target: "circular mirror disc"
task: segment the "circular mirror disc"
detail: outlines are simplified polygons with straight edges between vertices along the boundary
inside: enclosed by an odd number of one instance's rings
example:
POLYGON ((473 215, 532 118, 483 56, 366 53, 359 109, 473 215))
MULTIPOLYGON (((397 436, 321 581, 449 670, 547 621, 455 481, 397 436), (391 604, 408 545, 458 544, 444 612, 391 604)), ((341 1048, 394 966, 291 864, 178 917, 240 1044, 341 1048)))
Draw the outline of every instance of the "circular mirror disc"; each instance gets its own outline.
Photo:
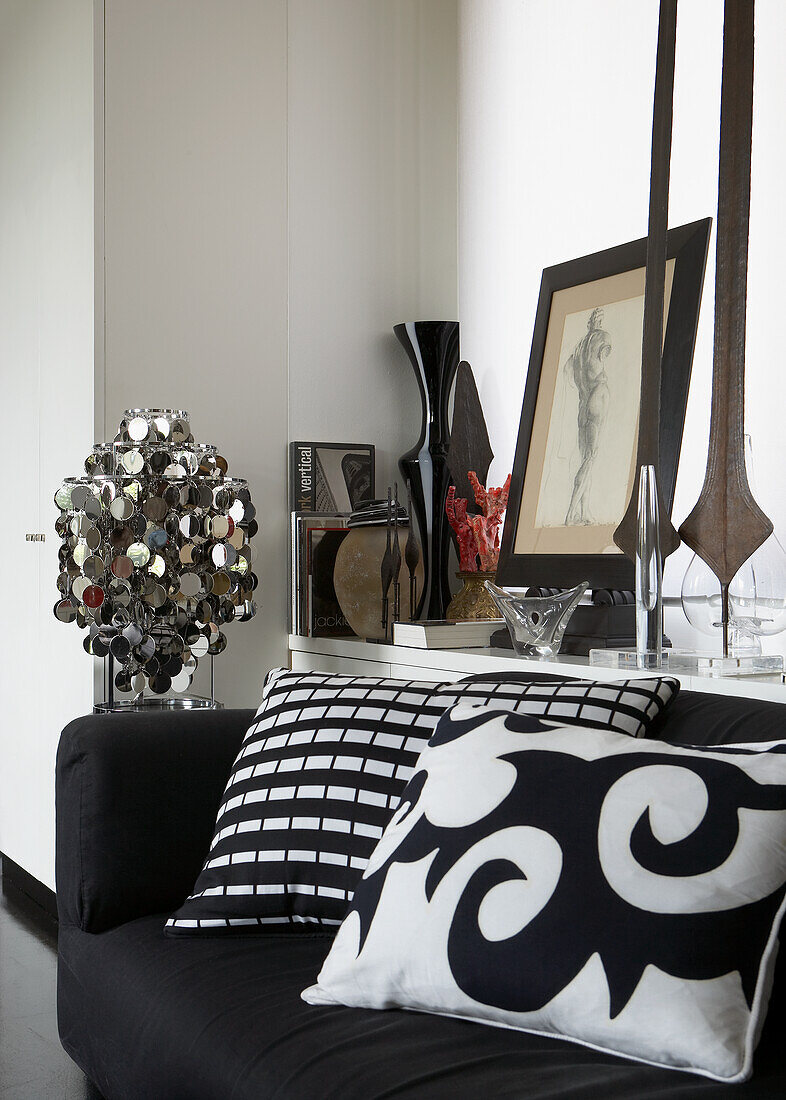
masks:
POLYGON ((86 576, 92 579, 99 578, 103 573, 105 568, 105 564, 102 558, 96 555, 92 555, 87 557, 83 564, 83 569, 86 576))
POLYGON ((90 582, 87 577, 81 577, 81 576, 74 579, 71 589, 72 594, 82 603, 82 600, 84 591, 90 586, 90 582))
MULTIPOLYGON (((203 600, 198 603, 196 613, 198 621, 205 625, 211 621, 213 616, 213 608, 208 600, 203 600)), ((190 644, 196 640, 193 636, 188 639, 190 644)))
POLYGON ((122 455, 121 462, 124 469, 130 474, 139 474, 144 468, 144 459, 141 453, 137 449, 133 449, 126 452, 122 455))
POLYGON ((115 686, 117 690, 123 693, 129 693, 132 689, 132 679, 131 674, 127 671, 122 669, 115 675, 115 686))
POLYGON ((183 443, 187 441, 190 434, 190 424, 184 419, 176 419, 172 421, 171 428, 172 439, 176 443, 183 443))
POLYGON ((166 591, 161 585, 155 585, 149 595, 145 597, 146 602, 156 608, 162 607, 167 600, 166 591))
POLYGON ((167 513, 167 506, 163 498, 156 496, 151 496, 143 503, 142 508, 143 513, 148 520, 158 523, 163 520, 167 513))
POLYGON ((71 492, 71 498, 70 505, 73 510, 83 510, 88 499, 92 495, 90 490, 86 485, 79 484, 72 487, 71 492))
POLYGON ((98 585, 90 585, 84 590, 82 598, 85 605, 92 609, 100 607, 104 601, 104 592, 98 585))
POLYGON ((149 433, 149 426, 147 421, 142 417, 135 417, 128 422, 127 428, 127 432, 130 439, 136 442, 140 442, 146 439, 149 433))
POLYGON ((62 600, 55 604, 54 613, 57 619, 62 622, 67 623, 73 622, 76 618, 76 609, 73 605, 70 600, 62 600))
POLYGON ((85 540, 88 547, 92 550, 98 549, 101 543, 101 532, 97 527, 93 526, 89 528, 85 534, 85 540))
POLYGON ((167 675, 163 673, 159 673, 150 677, 149 684, 150 688, 153 693, 161 695, 166 693, 171 688, 171 678, 167 675))
POLYGON ((130 656, 131 648, 130 642, 120 633, 112 639, 109 646, 110 652, 117 661, 124 662, 130 656))
POLYGON ((146 541, 148 546, 153 550, 161 550, 166 545, 168 538, 166 531, 161 528, 154 528, 146 533, 146 541))
MULTIPOLYGON (((216 515, 212 521, 212 534, 215 539, 226 539, 230 534, 230 525, 231 521, 226 515, 216 515)), ((234 523, 231 528, 234 529, 234 523)))
POLYGON ((199 576, 195 572, 186 571, 181 574, 180 583, 180 593, 187 598, 191 598, 196 597, 201 590, 202 586, 199 576))
POLYGON ((190 647, 193 658, 199 658, 204 656, 208 653, 209 644, 208 639, 202 634, 199 639, 194 642, 190 647))
POLYGON ((57 491, 54 498, 56 505, 63 511, 68 511, 71 507, 71 498, 72 490, 70 485, 64 484, 57 491))
POLYGON ((214 595, 219 596, 227 595, 231 587, 231 582, 228 574, 219 571, 213 575, 213 586, 212 590, 214 595))
POLYGON ((89 555, 87 544, 79 542, 74 548, 72 556, 75 563, 77 565, 81 568, 89 555))
POLYGON ((130 578, 133 572, 134 564, 131 558, 125 555, 119 555, 112 560, 111 567, 112 572, 117 578, 126 579, 130 578))
POLYGON ((160 579, 164 575, 166 568, 166 564, 163 557, 156 553, 148 566, 148 571, 160 579))
POLYGON ((123 635, 132 647, 138 646, 142 640, 143 636, 142 629, 135 623, 130 623, 123 628, 123 635))
POLYGON ((118 550, 126 550, 134 540, 133 534, 130 528, 126 526, 121 526, 113 529, 110 533, 109 540, 112 547, 118 550))
POLYGON ((183 668, 180 673, 173 677, 171 682, 171 686, 174 691, 181 693, 187 691, 190 686, 192 678, 190 673, 183 668))
POLYGON ((150 456, 149 461, 150 467, 153 473, 159 476, 163 475, 172 461, 171 455, 167 451, 161 450, 157 450, 150 456))
POLYGON ((227 547, 222 544, 217 544, 212 548, 211 555, 212 560, 216 567, 219 568, 223 567, 227 562, 227 547))
POLYGON ((199 518, 192 513, 189 513, 181 518, 179 526, 182 535, 187 538, 192 538, 199 533, 200 523, 199 518))
POLYGON ((115 497, 109 507, 110 514, 117 520, 123 522, 127 520, 133 515, 134 509, 134 505, 131 499, 124 495, 115 497))
POLYGON ((143 543, 139 542, 135 542, 128 547, 127 556, 131 561, 135 567, 140 568, 146 565, 150 559, 150 549, 143 543))

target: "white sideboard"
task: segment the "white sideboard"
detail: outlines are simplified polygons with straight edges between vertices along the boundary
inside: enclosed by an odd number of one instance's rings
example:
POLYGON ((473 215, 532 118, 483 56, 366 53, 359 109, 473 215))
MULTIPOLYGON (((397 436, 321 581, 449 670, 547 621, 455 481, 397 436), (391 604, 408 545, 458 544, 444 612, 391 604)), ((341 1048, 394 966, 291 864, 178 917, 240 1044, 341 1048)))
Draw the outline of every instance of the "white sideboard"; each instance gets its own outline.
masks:
MULTIPOLYGON (((418 678, 435 682, 454 681, 473 674, 509 671, 551 673, 559 677, 577 677, 600 681, 606 681, 653 675, 653 673, 626 671, 589 665, 587 658, 566 655, 547 660, 518 657, 509 649, 423 649, 365 641, 355 638, 313 638, 289 635, 290 667, 296 671, 318 670, 328 672, 385 676, 400 679, 418 678)), ((679 680, 684 688, 702 692, 747 697, 786 703, 786 686, 781 675, 718 678, 668 673, 679 680)))

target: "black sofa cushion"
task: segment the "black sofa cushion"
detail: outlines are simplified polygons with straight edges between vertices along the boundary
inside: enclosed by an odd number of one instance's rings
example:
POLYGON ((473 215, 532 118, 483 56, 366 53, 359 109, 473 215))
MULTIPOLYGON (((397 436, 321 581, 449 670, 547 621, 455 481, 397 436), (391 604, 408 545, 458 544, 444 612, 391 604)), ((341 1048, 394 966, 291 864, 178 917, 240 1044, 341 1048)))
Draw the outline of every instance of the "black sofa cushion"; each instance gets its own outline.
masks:
POLYGON ((786 1084, 781 1035, 785 1019, 771 1009, 756 1058, 756 1074, 745 1087, 722 1086, 691 1076, 639 1065, 556 1040, 413 1012, 315 1008, 302 1002, 300 992, 318 973, 331 942, 330 936, 283 933, 250 937, 194 937, 174 942, 162 934, 164 914, 137 920, 100 935, 86 934, 71 926, 61 929, 58 986, 58 1014, 64 1047, 109 1100, 417 1100, 636 1100, 771 1100, 786 1095, 786 1084))
POLYGON ((302 994, 312 1004, 416 1009, 565 1038, 660 1066, 689 1070, 729 1084, 749 1078, 752 1056, 767 1006, 786 891, 786 755, 781 751, 677 746, 510 713, 462 704, 443 715, 393 818, 374 853, 316 985, 302 994))
POLYGON ((212 834, 219 799, 253 711, 227 709, 90 715, 74 720, 64 730, 58 746, 56 800, 57 821, 56 850, 57 901, 60 924, 72 923, 89 932, 100 932, 128 920, 177 906, 191 887, 200 868, 212 834))

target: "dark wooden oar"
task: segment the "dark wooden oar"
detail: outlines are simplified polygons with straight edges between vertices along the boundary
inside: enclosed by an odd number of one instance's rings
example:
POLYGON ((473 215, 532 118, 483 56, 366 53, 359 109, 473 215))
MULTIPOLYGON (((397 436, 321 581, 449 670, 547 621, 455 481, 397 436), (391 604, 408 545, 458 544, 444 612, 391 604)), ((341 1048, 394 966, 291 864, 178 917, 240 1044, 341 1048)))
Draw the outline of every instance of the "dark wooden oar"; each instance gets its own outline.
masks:
POLYGON ((729 584, 745 561, 772 533, 773 525, 754 499, 749 486, 744 454, 744 389, 747 276, 753 100, 754 0, 725 0, 721 109, 716 264, 713 382, 708 460, 704 483, 696 505, 679 530, 683 538, 717 576, 721 586, 724 654, 728 654, 729 584))
POLYGON ((635 478, 628 506, 614 534, 614 541, 632 561, 636 558, 639 472, 641 467, 651 465, 655 468, 660 520, 660 550, 664 559, 678 547, 680 540, 664 504, 657 477, 660 467, 660 397, 668 217, 668 201, 672 126, 677 0, 661 0, 660 6, 653 114, 649 214, 645 282, 639 427, 635 478))

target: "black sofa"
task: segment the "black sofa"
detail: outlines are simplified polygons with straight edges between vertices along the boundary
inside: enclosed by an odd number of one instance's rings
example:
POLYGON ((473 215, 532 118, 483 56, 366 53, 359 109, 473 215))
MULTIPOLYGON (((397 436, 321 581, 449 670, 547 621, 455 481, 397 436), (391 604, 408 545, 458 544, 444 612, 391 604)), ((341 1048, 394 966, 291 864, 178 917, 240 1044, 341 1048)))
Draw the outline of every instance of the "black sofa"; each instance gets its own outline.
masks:
MULTIPOLYGON (((740 1100, 786 1097, 786 962, 779 960, 771 1007, 756 1056, 753 1081, 741 1086, 721 1086, 687 1073, 651 1068, 565 1042, 439 1017, 405 1012, 309 1007, 299 992, 314 981, 330 945, 330 935, 302 933, 175 939, 163 935, 164 918, 189 894, 207 850, 226 777, 253 714, 250 710, 90 716, 71 723, 62 733, 57 762, 57 885, 59 917, 58 1020, 63 1047, 109 1100, 379 1100, 383 1098, 490 1098, 600 1100, 736 1096, 740 1100)), ((786 705, 682 692, 656 735, 675 743, 748 742, 786 737, 786 705)))

